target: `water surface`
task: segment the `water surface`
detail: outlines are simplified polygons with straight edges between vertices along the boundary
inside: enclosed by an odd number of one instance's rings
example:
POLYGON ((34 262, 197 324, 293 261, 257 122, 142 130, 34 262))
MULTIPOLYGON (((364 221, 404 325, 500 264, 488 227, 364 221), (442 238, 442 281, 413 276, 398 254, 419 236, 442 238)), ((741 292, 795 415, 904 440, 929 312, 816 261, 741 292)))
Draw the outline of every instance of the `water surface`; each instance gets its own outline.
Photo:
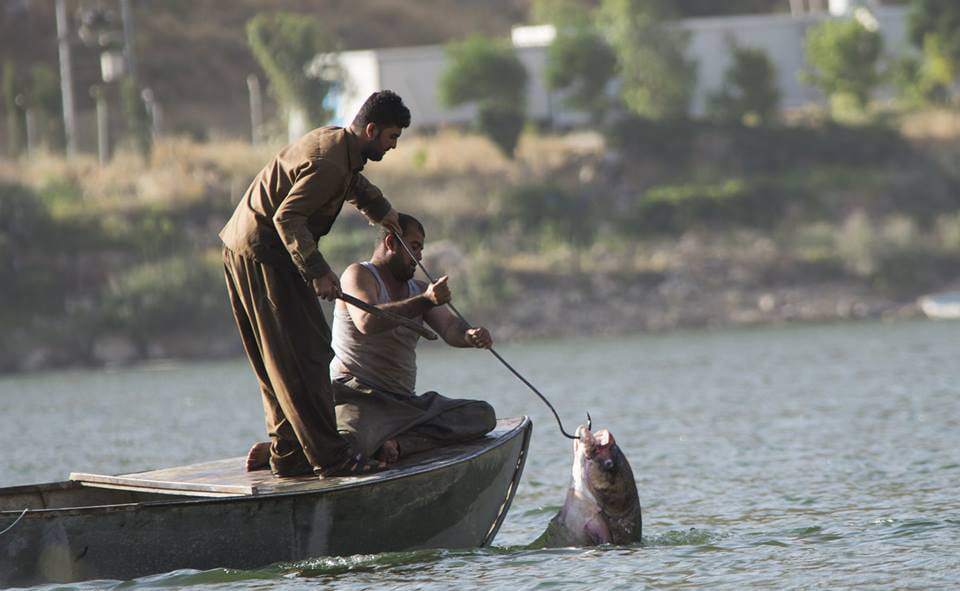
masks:
MULTIPOLYGON (((250 571, 177 571, 127 582, 97 581, 73 586, 79 588, 315 589, 423 588, 614 589, 956 588, 960 583, 960 322, 909 322, 704 332, 500 346, 499 352, 553 401, 571 430, 589 409, 596 428, 610 428, 632 464, 644 509, 644 546, 528 550, 522 547, 540 534, 563 500, 571 463, 571 443, 558 435, 553 417, 529 391, 486 352, 425 347, 421 353, 420 387, 456 396, 487 398, 502 416, 530 414, 535 422, 534 436, 521 487, 493 548, 467 551, 438 550, 311 560, 250 571)), ((0 444, 6 452, 0 462, 0 486, 62 479, 71 471, 118 473, 238 455, 263 434, 262 413, 252 373, 241 359, 235 362, 157 365, 124 370, 59 372, 0 379, 0 444)))

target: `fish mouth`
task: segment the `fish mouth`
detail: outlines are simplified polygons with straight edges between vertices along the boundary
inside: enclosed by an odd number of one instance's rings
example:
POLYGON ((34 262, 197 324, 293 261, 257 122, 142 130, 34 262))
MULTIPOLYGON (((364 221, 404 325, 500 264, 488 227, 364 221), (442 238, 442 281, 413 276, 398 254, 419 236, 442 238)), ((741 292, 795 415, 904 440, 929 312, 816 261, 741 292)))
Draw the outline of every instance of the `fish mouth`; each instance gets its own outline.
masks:
POLYGON ((614 444, 614 439, 612 435, 608 430, 604 429, 594 433, 589 430, 585 425, 579 425, 576 433, 578 438, 574 441, 575 454, 581 454, 588 459, 593 459, 610 449, 614 444))

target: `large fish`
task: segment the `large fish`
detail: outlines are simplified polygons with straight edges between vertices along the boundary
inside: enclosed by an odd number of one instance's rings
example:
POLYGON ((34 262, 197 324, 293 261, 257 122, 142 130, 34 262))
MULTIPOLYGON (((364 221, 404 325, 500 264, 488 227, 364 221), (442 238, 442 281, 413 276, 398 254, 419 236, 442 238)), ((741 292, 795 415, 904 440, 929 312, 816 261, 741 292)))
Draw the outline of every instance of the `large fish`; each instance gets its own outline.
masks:
POLYGON ((571 483, 563 507, 551 521, 544 533, 532 546, 541 547, 589 546, 603 544, 631 544, 641 542, 642 528, 641 508, 634 476, 626 458, 616 443, 612 434, 605 429, 593 434, 588 428, 581 425, 577 431, 578 438, 574 443, 574 457, 571 483))

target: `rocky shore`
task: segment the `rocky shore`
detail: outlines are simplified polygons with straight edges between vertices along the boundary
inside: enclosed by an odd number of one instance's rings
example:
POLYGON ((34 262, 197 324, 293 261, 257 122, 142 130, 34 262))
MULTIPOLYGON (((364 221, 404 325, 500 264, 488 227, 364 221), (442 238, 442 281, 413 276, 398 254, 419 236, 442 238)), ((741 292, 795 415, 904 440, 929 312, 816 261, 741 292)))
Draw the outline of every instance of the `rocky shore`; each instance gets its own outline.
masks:
MULTIPOLYGON (((513 297, 497 306, 465 312, 472 322, 489 327, 500 342, 606 335, 620 335, 690 329, 838 322, 923 316, 914 297, 894 298, 876 293, 863 283, 849 280, 834 280, 803 284, 791 283, 746 285, 727 275, 729 270, 718 267, 704 270, 702 274, 678 272, 633 274, 595 273, 552 275, 533 273, 517 274, 511 277, 513 297)), ((75 358, 53 348, 38 347, 20 354, 13 371, 28 372, 67 367, 114 367, 161 360, 209 360, 243 356, 239 338, 231 331, 218 332, 163 334, 149 340, 145 350, 124 336, 106 334, 94 340, 91 350, 75 358)))

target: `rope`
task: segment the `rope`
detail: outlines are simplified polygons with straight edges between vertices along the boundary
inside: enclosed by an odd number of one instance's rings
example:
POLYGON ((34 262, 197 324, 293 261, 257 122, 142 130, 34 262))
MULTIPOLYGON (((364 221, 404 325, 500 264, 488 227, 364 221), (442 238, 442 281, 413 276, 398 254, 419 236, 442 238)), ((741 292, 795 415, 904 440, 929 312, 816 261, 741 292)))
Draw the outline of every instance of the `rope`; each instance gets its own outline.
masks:
MULTIPOLYGON (((531 383, 515 369, 498 353, 491 346, 488 350, 509 370, 519 379, 535 394, 543 401, 552 412, 556 420, 561 434, 570 439, 579 439, 578 436, 569 434, 564 428, 558 413, 553 406, 543 394, 531 383)), ((392 232, 410 257, 414 259, 421 270, 430 282, 434 283, 435 281, 419 259, 413 253, 402 238, 397 232, 392 232)), ((473 326, 456 308, 451 302, 445 303, 453 313, 463 322, 469 327, 473 326)), ((588 424, 592 423, 589 413, 587 413, 588 424)))
POLYGON ((29 510, 28 508, 25 508, 13 523, 2 531, 0 535, 2 535, 6 533, 19 523, 19 522, 29 510))

